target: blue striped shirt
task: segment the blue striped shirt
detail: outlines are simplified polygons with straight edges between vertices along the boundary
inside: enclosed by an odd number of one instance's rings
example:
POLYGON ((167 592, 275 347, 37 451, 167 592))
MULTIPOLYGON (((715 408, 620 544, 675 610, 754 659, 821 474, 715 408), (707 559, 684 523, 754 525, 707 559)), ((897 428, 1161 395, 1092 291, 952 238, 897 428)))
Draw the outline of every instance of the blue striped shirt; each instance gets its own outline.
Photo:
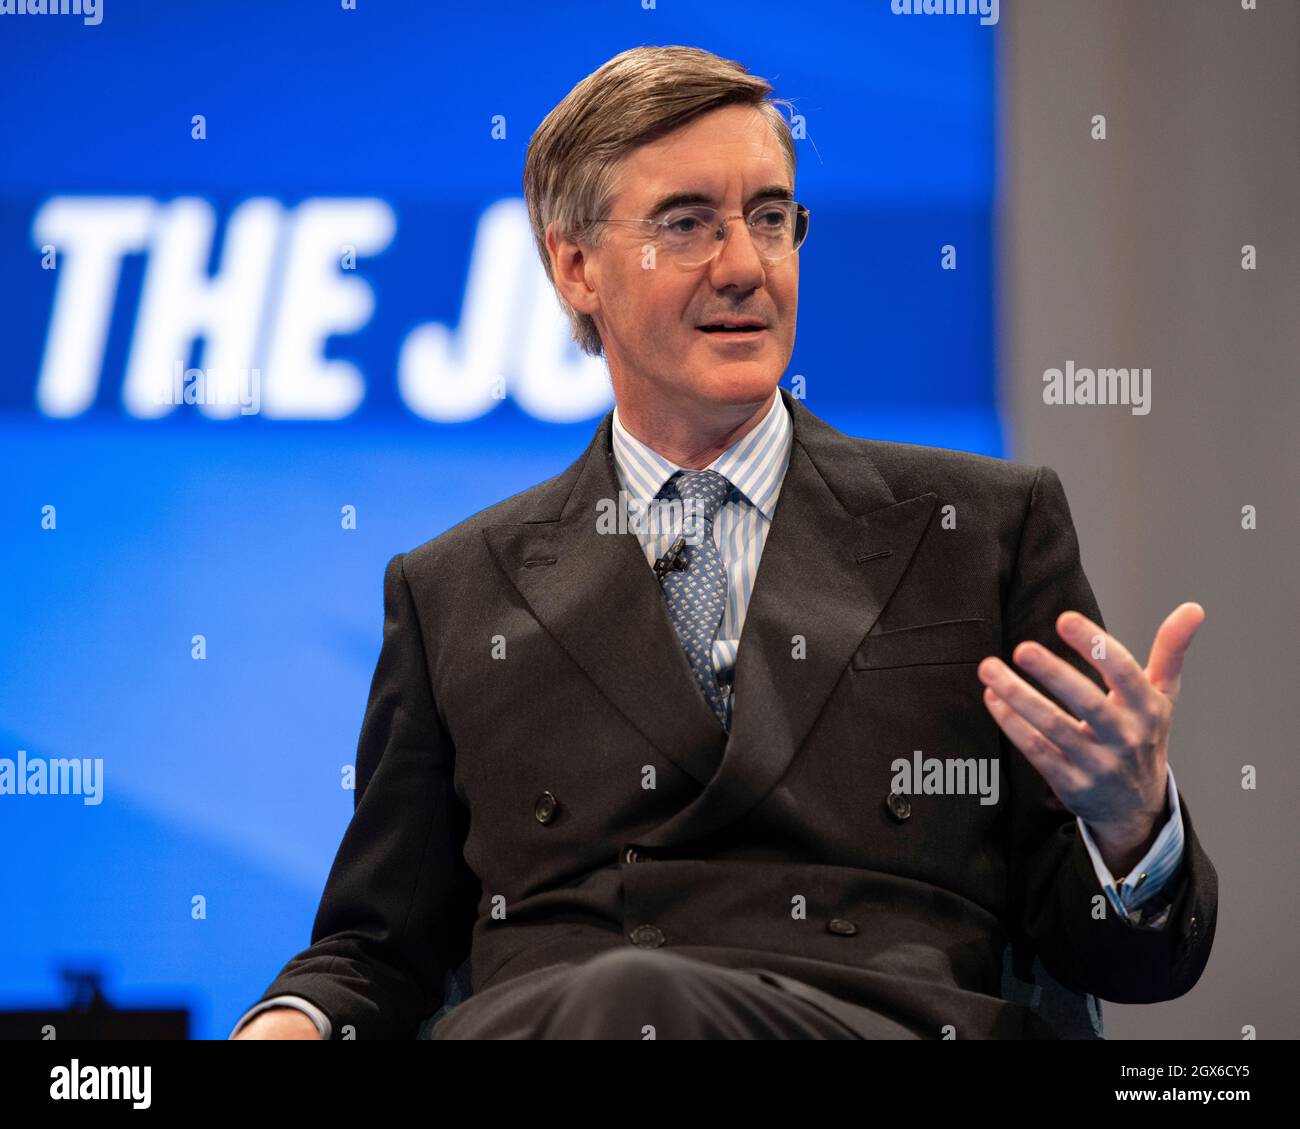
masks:
MULTIPOLYGON (((778 391, 764 419, 705 468, 724 476, 735 488, 718 510, 713 522, 714 538, 727 573, 727 597, 723 617, 713 648, 713 668, 734 716, 734 666, 746 612, 790 454, 793 432, 791 417, 778 391)), ((613 415, 612 445, 621 488, 641 505, 642 514, 672 475, 683 469, 632 436, 622 425, 616 406, 613 415)), ((677 535, 671 527, 642 523, 634 529, 650 565, 664 555, 677 535)))

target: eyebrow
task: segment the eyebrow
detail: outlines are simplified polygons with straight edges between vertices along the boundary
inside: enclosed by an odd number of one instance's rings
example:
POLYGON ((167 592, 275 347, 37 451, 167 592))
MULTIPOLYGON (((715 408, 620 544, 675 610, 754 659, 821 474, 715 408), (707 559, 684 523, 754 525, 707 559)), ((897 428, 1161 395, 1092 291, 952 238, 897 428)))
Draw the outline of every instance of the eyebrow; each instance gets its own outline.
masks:
MULTIPOLYGON (((673 208, 689 205, 700 204, 718 207, 718 200, 713 195, 697 191, 683 191, 672 193, 659 199, 646 214, 648 218, 656 217, 673 208)), ((792 190, 784 185, 775 184, 765 186, 754 193, 746 202, 746 209, 760 200, 776 198, 788 200, 793 200, 792 190)))

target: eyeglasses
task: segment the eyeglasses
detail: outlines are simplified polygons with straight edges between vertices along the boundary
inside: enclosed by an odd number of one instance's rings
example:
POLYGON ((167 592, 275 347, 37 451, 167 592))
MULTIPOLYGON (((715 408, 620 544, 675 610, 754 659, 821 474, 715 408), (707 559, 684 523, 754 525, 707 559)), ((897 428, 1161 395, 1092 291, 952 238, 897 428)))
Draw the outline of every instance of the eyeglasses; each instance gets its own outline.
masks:
POLYGON ((671 210, 661 219, 608 219, 587 222, 639 224, 647 230, 656 248, 682 269, 694 269, 713 261, 725 245, 728 220, 744 218, 757 253, 767 262, 778 261, 795 253, 807 237, 810 214, 806 207, 791 200, 776 200, 759 204, 745 216, 722 216, 717 209, 705 206, 684 206, 671 210))

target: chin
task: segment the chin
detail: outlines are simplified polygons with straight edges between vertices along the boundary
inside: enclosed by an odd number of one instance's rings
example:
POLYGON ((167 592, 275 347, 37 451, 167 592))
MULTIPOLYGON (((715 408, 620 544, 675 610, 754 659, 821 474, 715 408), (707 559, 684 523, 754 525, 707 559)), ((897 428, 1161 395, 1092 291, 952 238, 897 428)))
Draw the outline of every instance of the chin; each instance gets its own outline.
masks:
POLYGON ((715 366, 691 382, 702 396, 714 402, 741 404, 759 402, 769 397, 779 381, 781 373, 771 363, 751 362, 736 362, 715 366))

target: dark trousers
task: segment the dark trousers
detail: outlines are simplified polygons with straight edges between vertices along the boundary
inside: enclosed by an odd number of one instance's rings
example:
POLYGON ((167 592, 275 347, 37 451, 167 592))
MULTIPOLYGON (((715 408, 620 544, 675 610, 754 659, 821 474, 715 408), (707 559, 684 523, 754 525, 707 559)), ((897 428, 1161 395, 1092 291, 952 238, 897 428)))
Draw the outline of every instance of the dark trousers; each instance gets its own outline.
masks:
POLYGON ((432 1028, 431 1039, 809 1039, 918 1038, 916 1034, 887 1019, 785 976, 763 970, 722 967, 661 949, 648 950, 631 947, 611 950, 583 962, 549 966, 490 987, 457 1005, 432 1028))

